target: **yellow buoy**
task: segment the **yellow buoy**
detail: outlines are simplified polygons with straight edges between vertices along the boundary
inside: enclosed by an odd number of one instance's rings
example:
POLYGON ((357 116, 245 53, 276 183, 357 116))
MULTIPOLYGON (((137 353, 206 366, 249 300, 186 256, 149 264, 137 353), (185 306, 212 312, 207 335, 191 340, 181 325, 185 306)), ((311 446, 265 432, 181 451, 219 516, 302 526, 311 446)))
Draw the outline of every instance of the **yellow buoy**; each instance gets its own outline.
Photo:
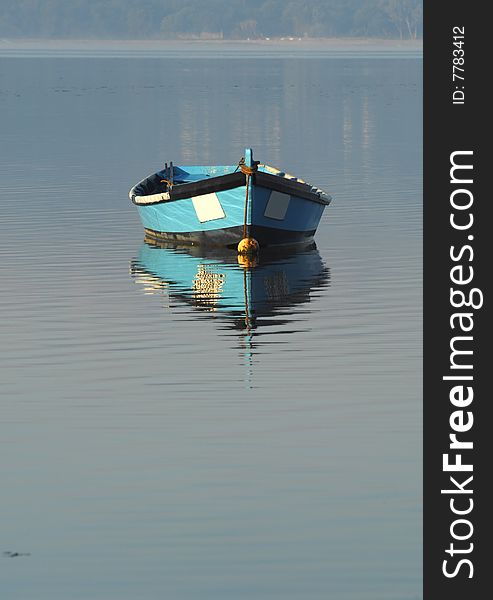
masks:
POLYGON ((258 254, 259 249, 259 245, 257 241, 253 238, 249 237, 244 237, 239 243, 237 249, 239 255, 244 256, 254 256, 258 254))

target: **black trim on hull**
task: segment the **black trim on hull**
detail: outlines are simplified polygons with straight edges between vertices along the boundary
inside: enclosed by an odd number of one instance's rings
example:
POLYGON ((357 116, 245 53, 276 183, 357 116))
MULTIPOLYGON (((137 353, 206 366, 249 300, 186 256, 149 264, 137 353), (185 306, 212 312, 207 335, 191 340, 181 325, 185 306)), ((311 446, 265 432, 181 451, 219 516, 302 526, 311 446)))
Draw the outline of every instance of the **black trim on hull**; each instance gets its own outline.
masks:
MULTIPOLYGON (((236 247, 243 236, 243 226, 235 226, 235 227, 199 232, 182 232, 178 233, 170 232, 159 232, 145 228, 145 238, 153 241, 169 243, 176 243, 192 245, 201 245, 213 247, 225 247, 232 246, 236 247)), ((261 248, 279 245, 294 245, 302 243, 306 243, 312 240, 316 230, 304 231, 290 231, 252 225, 250 228, 250 236, 257 240, 261 248)))
POLYGON ((330 205, 330 199, 326 199, 311 191, 311 187, 307 184, 291 180, 275 175, 258 171, 253 178, 254 185, 287 194, 295 196, 321 204, 326 205, 330 205))
POLYGON ((192 232, 161 232, 152 230, 145 228, 145 237, 155 241, 171 243, 177 243, 191 245, 200 245, 216 247, 221 247, 237 245, 242 238, 243 230, 243 226, 236 226, 228 228, 201 232, 200 231, 192 232))
POLYGON ((237 188, 245 185, 245 176, 239 171, 238 173, 228 174, 212 178, 203 179, 197 182, 181 184, 173 187, 170 192, 170 201, 194 197, 207 194, 237 188))
POLYGON ((242 172, 228 174, 210 178, 205 178, 196 182, 177 184, 170 189, 163 182, 164 173, 160 172, 148 177, 141 181, 130 190, 129 195, 133 203, 139 206, 143 206, 139 202, 135 200, 136 196, 147 196, 157 194, 169 194, 169 198, 144 204, 145 205, 152 205, 176 201, 182 199, 191 198, 206 194, 234 189, 245 185, 245 176, 242 172))
MULTIPOLYGON (((132 202, 138 206, 147 206, 176 201, 182 199, 191 198, 206 194, 238 188, 246 184, 244 173, 238 172, 200 180, 196 182, 176 184, 167 193, 162 178, 162 173, 157 173, 144 179, 131 189, 129 194, 132 202), (169 198, 142 204, 135 200, 136 196, 146 196, 169 193, 169 198)), ((320 196, 318 192, 313 192, 311 186, 275 175, 258 171, 252 175, 252 185, 261 187, 302 198, 325 206, 330 204, 330 196, 320 196)))

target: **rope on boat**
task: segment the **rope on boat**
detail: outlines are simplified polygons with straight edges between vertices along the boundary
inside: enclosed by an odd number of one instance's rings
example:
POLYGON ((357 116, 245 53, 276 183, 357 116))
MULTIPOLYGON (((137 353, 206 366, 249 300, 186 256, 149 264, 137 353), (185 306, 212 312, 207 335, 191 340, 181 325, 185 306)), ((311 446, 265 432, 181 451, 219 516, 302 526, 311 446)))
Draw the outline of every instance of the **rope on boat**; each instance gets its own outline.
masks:
POLYGON ((234 172, 232 173, 236 173, 241 166, 245 164, 245 158, 243 157, 241 157, 236 167, 234 172))
POLYGON ((167 163, 165 163, 165 170, 164 168, 166 178, 160 180, 161 183, 166 183, 167 187, 167 191, 171 191, 171 190, 173 186, 173 164, 171 161, 169 166, 169 168, 167 163))
POLYGON ((243 234, 243 238, 247 238, 247 214, 248 208, 249 194, 250 180, 253 173, 257 171, 257 165, 252 166, 254 167, 249 167, 245 164, 241 164, 241 160, 239 164, 242 173, 246 174, 246 193, 244 213, 244 221, 243 234))
MULTIPOLYGON (((257 163, 254 163, 252 167, 250 167, 244 164, 241 159, 238 165, 246 177, 246 192, 244 212, 243 238, 238 245, 238 254, 247 257, 252 257, 258 253, 259 245, 257 241, 250 237, 247 223, 248 215, 249 190, 251 177, 257 170, 257 163)), ((251 266, 248 263, 246 266, 251 266)))
POLYGON ((247 238, 247 213, 248 209, 249 191, 249 186, 251 174, 247 174, 246 177, 246 194, 244 210, 244 221, 243 234, 243 238, 247 238))

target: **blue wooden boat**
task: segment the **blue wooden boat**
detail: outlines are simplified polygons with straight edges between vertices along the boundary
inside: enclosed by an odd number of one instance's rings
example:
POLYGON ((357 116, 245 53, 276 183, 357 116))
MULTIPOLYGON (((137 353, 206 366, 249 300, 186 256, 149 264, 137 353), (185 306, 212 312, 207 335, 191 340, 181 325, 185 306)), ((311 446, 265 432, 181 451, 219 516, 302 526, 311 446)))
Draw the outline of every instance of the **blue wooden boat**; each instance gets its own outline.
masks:
POLYGON ((238 265, 236 255, 224 249, 185 246, 181 247, 160 244, 150 240, 141 246, 138 256, 131 264, 131 272, 137 282, 143 285, 148 293, 165 293, 170 299, 177 299, 215 317, 222 317, 235 329, 254 329, 260 324, 269 324, 268 317, 282 310, 284 323, 290 322, 286 308, 309 301, 312 290, 328 285, 329 273, 314 243, 287 252, 274 249, 263 251, 258 265, 253 268, 243 268, 238 265))
POLYGON ((216 246, 236 246, 244 237, 253 237, 263 247, 281 244, 294 244, 312 240, 323 212, 331 199, 324 191, 308 184, 303 180, 253 160, 252 149, 246 149, 245 156, 237 165, 223 166, 195 166, 179 167, 166 164, 164 169, 145 178, 129 190, 129 197, 137 207, 147 237, 158 241, 216 246))

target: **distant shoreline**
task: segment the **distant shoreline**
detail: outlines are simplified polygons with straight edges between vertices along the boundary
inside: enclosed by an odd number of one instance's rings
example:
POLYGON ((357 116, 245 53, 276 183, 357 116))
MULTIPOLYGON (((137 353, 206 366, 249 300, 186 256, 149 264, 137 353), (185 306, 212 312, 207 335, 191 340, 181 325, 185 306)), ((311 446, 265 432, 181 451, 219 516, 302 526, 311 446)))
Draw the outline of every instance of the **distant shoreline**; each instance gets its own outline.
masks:
POLYGON ((383 50, 421 50, 423 46, 423 40, 375 38, 307 38, 286 37, 282 38, 248 39, 207 39, 193 38, 167 39, 48 39, 0 38, 0 48, 5 49, 9 48, 22 50, 35 49, 64 49, 71 50, 91 48, 110 49, 122 47, 135 47, 145 49, 157 49, 172 48, 187 45, 198 46, 245 47, 288 47, 292 50, 297 47, 307 49, 335 48, 360 50, 377 47, 383 50))
POLYGON ((180 40, 166 40, 154 39, 150 40, 68 39, 0 39, 0 56, 4 58, 105 58, 134 59, 151 58, 177 60, 183 58, 208 60, 217 59, 310 59, 314 58, 329 59, 347 58, 422 59, 423 53, 422 40, 395 40, 370 38, 277 38, 257 40, 206 40, 202 39, 180 40))

